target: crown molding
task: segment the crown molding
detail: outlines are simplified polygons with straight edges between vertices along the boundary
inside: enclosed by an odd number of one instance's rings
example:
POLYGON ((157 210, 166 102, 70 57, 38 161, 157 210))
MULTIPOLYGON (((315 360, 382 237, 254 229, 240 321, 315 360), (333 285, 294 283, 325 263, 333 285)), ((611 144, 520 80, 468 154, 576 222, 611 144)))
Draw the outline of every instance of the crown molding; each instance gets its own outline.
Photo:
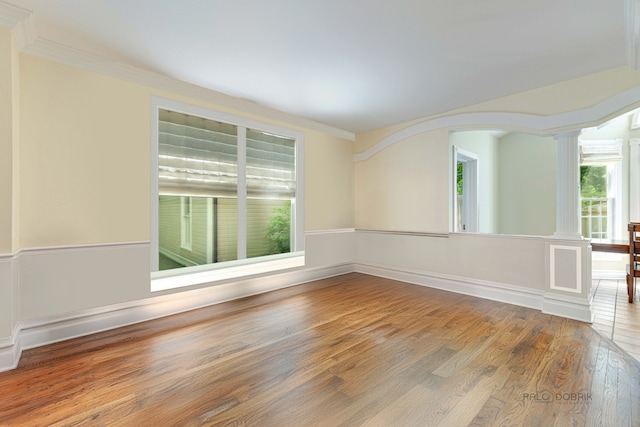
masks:
POLYGON ((353 162, 365 161, 377 153, 405 139, 427 132, 442 129, 449 129, 453 130, 465 128, 484 129, 515 129, 548 136, 557 136, 574 131, 578 131, 582 128, 593 123, 601 123, 613 114, 640 106, 640 86, 636 86, 616 95, 596 105, 583 109, 547 116, 543 116, 519 113, 493 112, 464 113, 430 119, 405 128, 388 136, 365 151, 353 155, 353 162))
POLYGON ((12 32, 15 42, 17 48, 20 52, 27 46, 35 41, 38 37, 35 16, 32 14, 26 18, 20 21, 18 24, 13 27, 12 32))
POLYGON ((28 10, 19 7, 5 2, 0 0, 0 26, 6 27, 12 29, 22 21, 26 19, 33 14, 28 10))
POLYGON ((296 116, 246 100, 234 97, 209 89, 165 76, 161 74, 145 70, 112 60, 37 36, 33 19, 25 19, 25 26, 22 31, 24 43, 21 48, 22 52, 56 62, 62 63, 119 79, 175 94, 208 102, 243 112, 279 121, 290 126, 296 126, 325 133, 351 141, 355 141, 355 134, 350 132, 304 118, 296 116))
POLYGON ((0 0, 0 25, 12 29, 13 36, 17 47, 21 52, 84 69, 123 80, 153 88, 231 108, 245 113, 257 115, 291 125, 325 133, 350 141, 355 141, 355 134, 350 132, 308 119, 290 114, 246 100, 226 95, 216 91, 182 81, 160 74, 115 61, 50 40, 44 38, 38 35, 35 15, 31 11, 18 7, 0 0))

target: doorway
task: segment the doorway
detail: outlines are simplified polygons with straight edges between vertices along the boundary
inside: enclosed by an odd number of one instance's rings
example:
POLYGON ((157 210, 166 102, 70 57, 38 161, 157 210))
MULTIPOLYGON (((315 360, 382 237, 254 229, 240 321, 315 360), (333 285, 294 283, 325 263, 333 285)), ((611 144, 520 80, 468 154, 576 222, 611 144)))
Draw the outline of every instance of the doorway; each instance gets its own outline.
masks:
POLYGON ((454 232, 478 232, 479 227, 478 214, 478 157, 475 153, 453 146, 454 169, 454 183, 453 187, 454 191, 453 199, 454 223, 454 232))

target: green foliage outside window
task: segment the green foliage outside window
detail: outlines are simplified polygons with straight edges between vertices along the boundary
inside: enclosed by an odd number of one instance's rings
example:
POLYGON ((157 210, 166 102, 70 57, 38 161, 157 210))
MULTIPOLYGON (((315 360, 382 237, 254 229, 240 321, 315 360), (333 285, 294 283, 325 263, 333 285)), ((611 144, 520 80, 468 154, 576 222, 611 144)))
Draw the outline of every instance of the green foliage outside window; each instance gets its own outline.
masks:
POLYGON ((290 252, 290 205, 288 202, 285 206, 279 207, 273 209, 273 214, 270 219, 266 229, 266 237, 268 244, 268 254, 277 254, 290 252))
POLYGON ((580 166, 581 198, 607 198, 607 185, 606 174, 607 170, 606 166, 580 166))

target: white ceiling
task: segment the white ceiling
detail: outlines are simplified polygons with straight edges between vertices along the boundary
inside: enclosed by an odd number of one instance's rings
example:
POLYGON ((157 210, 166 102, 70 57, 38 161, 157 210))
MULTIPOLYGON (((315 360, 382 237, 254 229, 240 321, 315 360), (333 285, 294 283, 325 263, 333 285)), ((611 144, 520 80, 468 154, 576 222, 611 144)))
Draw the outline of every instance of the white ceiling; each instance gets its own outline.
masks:
POLYGON ((627 64, 625 0, 54 0, 4 0, 33 12, 39 37, 194 84, 356 133, 444 112, 627 64))

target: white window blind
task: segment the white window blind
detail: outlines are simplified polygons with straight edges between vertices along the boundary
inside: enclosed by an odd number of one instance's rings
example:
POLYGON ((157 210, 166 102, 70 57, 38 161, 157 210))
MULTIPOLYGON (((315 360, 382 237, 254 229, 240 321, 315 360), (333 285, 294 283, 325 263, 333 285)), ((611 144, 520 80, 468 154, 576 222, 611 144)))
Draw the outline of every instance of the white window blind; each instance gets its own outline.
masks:
POLYGON ((159 110, 158 181, 160 195, 195 195, 214 197, 235 197, 237 193, 238 172, 237 161, 237 126, 171 111, 159 110))
POLYGON ((580 140, 580 165, 602 165, 608 163, 618 162, 623 159, 622 146, 622 140, 580 140))

